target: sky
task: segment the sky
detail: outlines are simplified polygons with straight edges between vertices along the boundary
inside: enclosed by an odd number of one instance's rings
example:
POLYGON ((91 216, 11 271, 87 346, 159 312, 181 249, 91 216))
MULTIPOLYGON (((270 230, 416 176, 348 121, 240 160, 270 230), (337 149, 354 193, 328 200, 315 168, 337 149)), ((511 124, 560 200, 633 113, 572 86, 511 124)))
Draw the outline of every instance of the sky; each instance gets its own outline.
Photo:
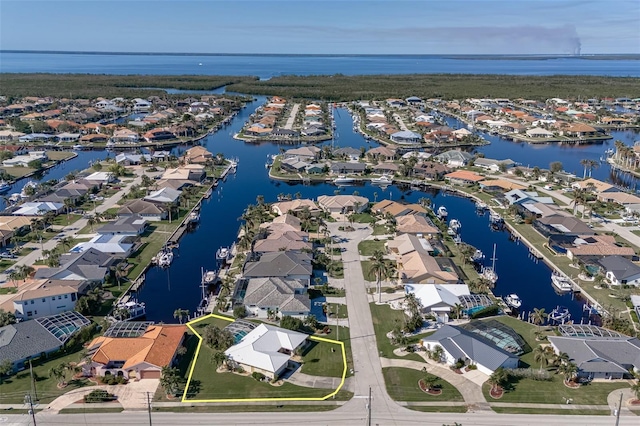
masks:
POLYGON ((0 50, 42 50, 130 52, 319 54, 604 54, 626 53, 640 54, 640 0, 579 1, 575 0, 510 0, 488 1, 438 0, 391 1, 348 0, 230 1, 142 1, 96 0, 64 1, 0 0, 0 50))

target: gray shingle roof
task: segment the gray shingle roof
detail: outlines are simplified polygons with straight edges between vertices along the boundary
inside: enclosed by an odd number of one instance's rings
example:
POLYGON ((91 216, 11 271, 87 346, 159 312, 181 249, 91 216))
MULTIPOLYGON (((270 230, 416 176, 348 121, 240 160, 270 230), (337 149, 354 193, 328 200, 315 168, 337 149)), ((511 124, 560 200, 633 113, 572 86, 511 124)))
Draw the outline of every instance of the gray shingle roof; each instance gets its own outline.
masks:
POLYGON ((510 358, 516 358, 518 357, 498 347, 488 340, 470 331, 465 330, 461 328, 449 325, 445 325, 432 335, 424 339, 424 341, 433 342, 437 342, 454 357, 459 358, 467 358, 491 370, 495 370, 501 366, 510 358))
POLYGON ((55 337, 35 320, 32 320, 6 326, 0 328, 0 359, 4 360, 8 359, 14 362, 19 361, 31 356, 38 355, 43 352, 50 352, 62 346, 62 342, 55 337))
POLYGON ((636 338, 626 337, 568 337, 550 336, 549 340, 554 347, 560 352, 567 353, 571 359, 575 362, 579 369, 585 372, 595 372, 626 373, 629 367, 640 368, 640 340, 636 338))
POLYGON ((244 276, 249 277, 284 277, 294 275, 306 275, 310 276, 312 272, 311 257, 305 253, 283 252, 264 253, 258 262, 248 262, 245 267, 244 276))
POLYGON ((278 306, 280 311, 290 312, 294 311, 298 312, 310 310, 310 300, 308 294, 296 294, 296 290, 300 291, 306 286, 298 280, 290 280, 273 277, 267 278, 253 278, 248 280, 244 301, 244 305, 254 305, 258 307, 271 307, 278 306))
POLYGON ((634 278, 640 274, 640 267, 629 260, 620 256, 614 256, 606 256, 599 260, 599 262, 606 270, 611 272, 619 281, 628 279, 629 278, 634 278))

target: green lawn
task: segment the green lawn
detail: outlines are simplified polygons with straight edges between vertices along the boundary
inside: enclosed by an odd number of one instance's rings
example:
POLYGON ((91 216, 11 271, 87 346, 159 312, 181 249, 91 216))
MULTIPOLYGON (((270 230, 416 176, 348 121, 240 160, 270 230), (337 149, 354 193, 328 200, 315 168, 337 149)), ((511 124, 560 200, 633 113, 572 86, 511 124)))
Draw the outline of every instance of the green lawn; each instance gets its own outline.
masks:
POLYGON ((527 408, 519 407, 491 407, 493 411, 498 413, 515 414, 533 414, 556 415, 611 415, 611 410, 600 410, 578 409, 562 409, 558 408, 554 409, 527 408))
POLYGON ((389 231, 386 225, 376 224, 374 224, 373 227, 373 234, 371 235, 384 235, 389 234, 389 231))
MULTIPOLYGON (((264 398, 320 398, 330 394, 332 390, 308 388, 285 383, 281 386, 273 386, 268 383, 255 381, 252 377, 242 376, 232 373, 216 373, 210 360, 213 352, 209 347, 202 344, 200 352, 196 360, 189 391, 188 399, 208 400, 213 399, 241 399, 264 398)), ((341 391, 336 395, 336 399, 351 399, 352 393, 345 391, 341 391)))
MULTIPOLYGON (((318 376, 342 377, 344 363, 342 357, 342 352, 339 345, 325 342, 310 341, 309 347, 303 354, 303 359, 304 363, 301 370, 303 373, 318 376)), ((347 376, 352 365, 349 332, 347 327, 340 326, 339 337, 336 331, 336 326, 331 326, 332 332, 326 336, 318 336, 341 341, 344 342, 347 356, 347 376)))
POLYGON ((63 226, 67 226, 72 224, 74 223, 81 218, 81 215, 74 214, 70 214, 68 215, 63 213, 55 217, 52 222, 53 225, 63 226))
POLYGON ((415 411, 426 412, 451 413, 467 413, 467 406, 426 406, 412 405, 408 405, 404 407, 415 411))
POLYGON ((46 151, 46 154, 49 159, 55 161, 63 160, 71 158, 75 156, 76 155, 72 152, 68 151, 46 151))
POLYGON ((15 178, 21 178, 36 171, 35 169, 27 167, 0 167, 0 169, 15 178))
POLYGON ((607 397, 609 393, 617 389, 630 387, 626 382, 602 383, 592 383, 584 385, 577 389, 570 389, 565 386, 563 382, 563 377, 559 375, 553 375, 553 381, 535 381, 531 379, 521 379, 511 384, 513 389, 507 390, 499 400, 494 400, 489 394, 490 386, 487 382, 483 386, 483 392, 487 401, 519 403, 523 403, 560 404, 564 403, 563 397, 573 399, 572 403, 578 405, 607 405, 607 397))
MULTIPOLYGON (((373 275, 370 270, 372 262, 368 260, 363 260, 365 261, 361 261, 361 265, 363 273, 364 279, 371 282, 376 282, 376 278, 374 273, 373 275)), ((394 261, 388 260, 386 260, 387 263, 391 263, 394 261)))
POLYGON ((349 217, 353 219, 353 222, 358 223, 374 223, 377 219, 370 214, 371 213, 358 213, 356 214, 351 214, 349 217))
POLYGON ((386 388, 388 393, 391 398, 397 401, 406 401, 410 402, 421 401, 437 402, 440 401, 464 401, 463 397, 455 387, 445 380, 438 377, 437 385, 441 386, 442 391, 441 395, 429 395, 421 390, 418 384, 419 379, 429 376, 436 377, 427 373, 412 369, 396 367, 382 368, 386 388))
POLYGON ((331 318, 335 318, 337 312, 337 317, 340 319, 348 318, 348 310, 347 305, 343 304, 338 304, 330 303, 327 307, 327 315, 331 318))
POLYGON ((385 241, 381 240, 364 240, 359 243, 358 248, 359 254, 363 256, 373 256, 374 252, 378 250, 384 253, 385 251, 385 241))
MULTIPOLYGON (((57 397, 65 393, 84 386, 92 384, 85 379, 75 380, 70 380, 68 386, 63 389, 58 389, 56 380, 49 378, 49 371, 60 364, 68 362, 80 362, 80 351, 70 354, 53 359, 38 365, 33 365, 33 371, 36 378, 36 391, 41 403, 46 403, 50 402, 57 397)), ((31 391, 31 383, 29 370, 27 369, 5 379, 0 386, 0 404, 15 404, 24 402, 24 396, 31 391)))
MULTIPOLYGON (((403 357, 396 356, 392 351, 399 346, 394 346, 386 335, 389 332, 398 324, 402 325, 407 318, 403 311, 393 310, 387 305, 377 305, 371 302, 370 306, 378 349, 381 356, 387 358, 393 358, 406 359, 424 362, 423 358, 417 354, 411 353, 403 357)), ((410 343, 416 343, 418 339, 417 337, 410 340, 410 343)))

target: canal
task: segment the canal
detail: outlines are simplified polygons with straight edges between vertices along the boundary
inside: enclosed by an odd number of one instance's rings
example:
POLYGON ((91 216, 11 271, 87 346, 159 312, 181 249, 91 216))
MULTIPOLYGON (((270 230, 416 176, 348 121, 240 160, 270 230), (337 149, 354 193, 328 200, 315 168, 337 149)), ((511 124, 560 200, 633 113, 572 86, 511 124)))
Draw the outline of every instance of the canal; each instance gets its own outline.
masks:
MULTIPOLYGON (((320 195, 333 193, 338 189, 333 185, 324 183, 311 185, 291 184, 270 180, 264 166, 267 156, 279 152, 280 146, 271 143, 251 144, 238 141, 232 137, 259 105, 265 101, 265 97, 259 97, 235 117, 229 125, 204 140, 203 145, 214 154, 221 152, 228 158, 240 158, 237 173, 221 183, 211 198, 203 203, 200 223, 194 231, 183 236, 172 265, 169 269, 152 268, 147 272, 146 281, 137 298, 146 303, 148 320, 172 322, 174 309, 181 308, 194 312, 201 298, 201 268, 212 269, 215 265, 215 252, 219 247, 232 245, 240 225, 239 218, 248 204, 255 203, 257 195, 263 195, 266 202, 275 202, 278 194, 294 194, 299 192, 303 198, 315 198, 320 195)), ((342 193, 349 194, 355 191, 371 200, 387 198, 416 202, 423 197, 429 197, 435 206, 446 205, 450 218, 458 218, 462 224, 461 236, 464 241, 480 249, 487 255, 485 262, 489 264, 493 245, 497 244, 496 267, 499 278, 493 293, 500 297, 515 291, 523 300, 522 312, 544 307, 548 313, 557 305, 568 306, 574 319, 580 319, 582 311, 582 302, 573 299, 571 295, 556 295, 550 280, 551 269, 543 263, 530 258, 528 248, 516 241, 511 241, 507 232, 495 232, 490 229, 487 215, 477 215, 473 202, 465 198, 444 194, 439 191, 426 192, 389 186, 386 190, 367 184, 341 188, 342 193)), ((358 148, 362 146, 368 149, 377 145, 354 132, 351 117, 345 109, 338 109, 335 115, 337 134, 334 146, 358 148)), ((510 155, 514 160, 521 162, 539 147, 518 147, 518 155, 510 155)), ((556 151, 550 150, 544 161, 554 157, 556 151)))

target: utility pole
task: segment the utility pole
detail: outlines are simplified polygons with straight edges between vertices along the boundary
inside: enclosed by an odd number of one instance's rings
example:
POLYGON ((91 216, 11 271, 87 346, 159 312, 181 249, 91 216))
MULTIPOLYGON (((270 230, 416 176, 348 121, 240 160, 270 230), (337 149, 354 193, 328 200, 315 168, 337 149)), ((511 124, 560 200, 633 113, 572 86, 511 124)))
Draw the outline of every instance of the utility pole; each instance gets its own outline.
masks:
POLYGON ((622 402, 623 394, 624 393, 620 392, 620 397, 618 407, 616 413, 616 419, 615 426, 618 426, 619 424, 620 415, 621 407, 622 402))
POLYGON ((151 408, 150 393, 151 392, 147 392, 147 401, 148 411, 149 421, 149 425, 152 426, 151 408))
POLYGON ((25 397, 25 403, 28 404, 29 404, 29 414, 31 414, 33 423, 33 426, 37 426, 36 422, 35 413, 33 407, 33 403, 32 398, 30 394, 27 394, 25 397))
POLYGON ((371 426, 372 422, 372 414, 371 416, 372 410, 372 390, 370 386, 369 388, 369 392, 367 408, 368 408, 367 417, 367 422, 368 426, 371 426))
POLYGON ((37 394, 36 382, 34 376, 31 358, 29 361, 30 372, 31 382, 31 389, 34 396, 35 401, 39 401, 37 394))

